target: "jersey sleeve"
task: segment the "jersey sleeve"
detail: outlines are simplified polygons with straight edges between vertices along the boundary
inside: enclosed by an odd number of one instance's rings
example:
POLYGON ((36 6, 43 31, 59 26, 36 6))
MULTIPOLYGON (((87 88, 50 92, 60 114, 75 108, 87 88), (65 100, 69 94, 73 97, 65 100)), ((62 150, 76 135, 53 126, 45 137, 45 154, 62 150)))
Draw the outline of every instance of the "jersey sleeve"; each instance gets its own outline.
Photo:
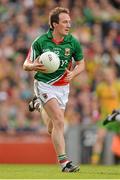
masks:
POLYGON ((83 51, 81 45, 78 40, 74 38, 74 52, 73 57, 75 61, 79 61, 83 59, 83 51))
POLYGON ((37 41, 36 39, 35 42, 34 40, 31 46, 27 57, 30 61, 34 62, 36 58, 40 55, 42 51, 40 45, 37 41))

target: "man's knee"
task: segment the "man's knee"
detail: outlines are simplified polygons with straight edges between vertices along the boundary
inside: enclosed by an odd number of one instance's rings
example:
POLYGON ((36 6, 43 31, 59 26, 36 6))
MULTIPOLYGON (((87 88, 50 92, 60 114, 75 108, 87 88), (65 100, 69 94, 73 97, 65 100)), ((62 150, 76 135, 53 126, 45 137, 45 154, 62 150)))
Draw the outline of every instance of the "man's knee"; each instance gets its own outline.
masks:
POLYGON ((51 135, 52 134, 53 126, 55 127, 53 128, 60 130, 64 130, 64 122, 62 121, 57 121, 59 122, 55 122, 52 127, 48 126, 48 134, 51 135))
POLYGON ((62 120, 56 120, 54 123, 54 128, 63 130, 64 128, 64 121, 62 120))
POLYGON ((55 115, 53 120, 53 124, 54 128, 56 128, 63 129, 64 127, 64 117, 62 113, 59 113, 55 115))

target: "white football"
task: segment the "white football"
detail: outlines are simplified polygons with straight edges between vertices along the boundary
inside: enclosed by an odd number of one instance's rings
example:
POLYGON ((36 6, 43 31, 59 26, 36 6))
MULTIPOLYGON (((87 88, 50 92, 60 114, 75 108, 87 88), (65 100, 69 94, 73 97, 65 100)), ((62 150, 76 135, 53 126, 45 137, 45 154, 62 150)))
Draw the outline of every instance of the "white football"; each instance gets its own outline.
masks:
POLYGON ((39 59, 39 62, 43 64, 47 69, 47 72, 44 73, 53 73, 54 72, 59 68, 60 64, 60 60, 58 56, 56 56, 58 55, 53 52, 49 51, 42 53, 39 59))

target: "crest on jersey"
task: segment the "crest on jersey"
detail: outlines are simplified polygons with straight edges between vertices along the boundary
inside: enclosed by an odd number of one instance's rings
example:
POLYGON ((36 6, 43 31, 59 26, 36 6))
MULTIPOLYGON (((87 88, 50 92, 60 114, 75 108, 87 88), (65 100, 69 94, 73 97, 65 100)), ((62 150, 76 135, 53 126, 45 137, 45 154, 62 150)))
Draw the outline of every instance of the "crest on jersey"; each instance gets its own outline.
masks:
POLYGON ((70 48, 65 48, 65 56, 69 56, 70 54, 70 48))

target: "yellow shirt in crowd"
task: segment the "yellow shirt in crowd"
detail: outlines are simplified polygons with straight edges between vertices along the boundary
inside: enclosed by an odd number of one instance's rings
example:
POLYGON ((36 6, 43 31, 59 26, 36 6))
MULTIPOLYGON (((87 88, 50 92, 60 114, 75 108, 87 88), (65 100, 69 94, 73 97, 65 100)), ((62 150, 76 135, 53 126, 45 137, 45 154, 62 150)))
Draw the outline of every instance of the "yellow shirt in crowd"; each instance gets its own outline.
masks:
POLYGON ((101 114, 101 118, 105 119, 103 118, 107 117, 105 116, 112 112, 112 110, 120 107, 120 82, 118 81, 114 81, 112 85, 107 84, 109 83, 103 82, 102 82, 97 86, 96 91, 96 92, 98 99, 101 114))

